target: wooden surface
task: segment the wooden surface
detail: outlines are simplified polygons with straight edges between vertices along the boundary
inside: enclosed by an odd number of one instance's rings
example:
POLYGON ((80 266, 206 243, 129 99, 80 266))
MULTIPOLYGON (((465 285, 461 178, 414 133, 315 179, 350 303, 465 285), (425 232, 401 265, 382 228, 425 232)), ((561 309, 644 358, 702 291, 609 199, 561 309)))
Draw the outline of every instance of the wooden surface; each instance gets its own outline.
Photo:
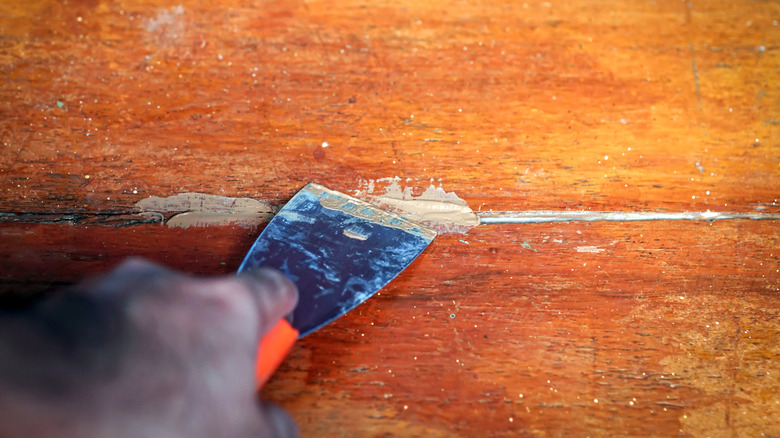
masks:
MULTIPOLYGON (((35 290, 73 282, 111 267, 128 255, 141 255, 194 274, 233 273, 259 231, 235 226, 170 228, 134 215, 134 204, 143 198, 190 192, 261 199, 280 206, 309 180, 352 194, 372 181, 397 176, 418 192, 433 183, 464 198, 474 210, 579 210, 778 212, 780 184, 780 6, 774 2, 589 1, 549 2, 367 1, 191 2, 32 0, 0 2, 0 274, 4 290, 35 290)), ((291 411, 305 436, 780 436, 780 256, 777 221, 580 223, 483 226, 464 234, 443 235, 396 281, 350 314, 300 342, 263 393, 291 411)))

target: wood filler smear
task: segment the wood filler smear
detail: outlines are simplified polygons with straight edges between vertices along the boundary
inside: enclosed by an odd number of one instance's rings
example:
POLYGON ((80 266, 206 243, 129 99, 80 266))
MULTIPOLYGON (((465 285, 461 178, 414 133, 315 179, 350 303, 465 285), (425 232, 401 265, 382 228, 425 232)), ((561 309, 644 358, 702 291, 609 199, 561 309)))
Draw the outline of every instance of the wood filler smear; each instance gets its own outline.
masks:
POLYGON ((402 179, 397 177, 363 181, 361 185, 361 189, 356 191, 356 197, 362 198, 371 203, 381 208, 393 211, 415 222, 421 223, 431 227, 440 233, 464 233, 479 224, 479 219, 465 201, 452 192, 447 192, 441 187, 437 187, 432 184, 421 192, 417 197, 413 193, 422 191, 409 186, 401 188, 402 179))
POLYGON ((161 222, 165 222, 167 226, 181 228, 212 226, 232 224, 248 228, 254 228, 261 224, 268 222, 273 216, 276 210, 271 204, 264 201, 248 198, 236 198, 198 193, 184 193, 168 197, 150 197, 137 202, 135 206, 137 212, 145 216, 158 217, 161 222))

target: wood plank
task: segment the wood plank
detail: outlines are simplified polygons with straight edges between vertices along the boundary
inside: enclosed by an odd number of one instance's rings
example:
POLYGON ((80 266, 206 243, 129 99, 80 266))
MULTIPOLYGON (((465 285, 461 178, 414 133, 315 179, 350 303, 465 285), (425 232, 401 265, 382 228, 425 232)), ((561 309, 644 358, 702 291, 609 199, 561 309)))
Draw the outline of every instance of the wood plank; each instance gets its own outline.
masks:
POLYGON ((725 1, 687 7, 685 3, 575 2, 558 4, 493 2, 472 6, 460 3, 367 5, 357 2, 322 2, 262 4, 238 1, 217 6, 202 1, 190 4, 107 3, 69 7, 47 2, 3 5, 5 86, 0 91, 3 140, 1 211, 125 211, 142 197, 192 191, 256 197, 278 202, 289 197, 305 182, 316 181, 342 191, 354 190, 361 180, 398 176, 425 183, 433 179, 458 192, 476 206, 512 210, 559 207, 697 210, 708 209, 745 210, 776 203, 778 92, 770 85, 778 55, 765 47, 779 35, 771 19, 778 5, 733 6, 725 1))
MULTIPOLYGON (((66 284, 110 268, 128 255, 140 255, 196 275, 231 274, 259 231, 232 226, 181 229, 166 227, 136 213, 137 201, 188 192, 255 198, 279 206, 310 180, 353 195, 394 176, 417 195, 431 183, 456 193, 475 210, 597 210, 780 213, 780 97, 777 82, 780 5, 770 2, 490 1, 255 1, 94 0, 68 3, 40 0, 0 4, 0 290, 29 292, 66 284)), ((264 393, 291 410, 306 436, 512 436, 563 435, 738 436, 780 435, 780 283, 777 221, 675 222, 573 223, 478 227, 465 235, 441 235, 414 265, 377 296, 341 320, 301 341, 264 393)))
MULTIPOLYGON (((381 435, 574 435, 586 430, 593 435, 716 435, 725 428, 739 434, 754 435, 777 429, 780 361, 777 296, 780 285, 776 221, 734 221, 710 224, 690 222, 544 224, 480 227, 465 235, 443 235, 389 287, 344 317, 298 343, 289 358, 264 389, 264 396, 286 405, 300 423, 304 436, 381 435)), ((145 256, 196 274, 233 273, 257 232, 235 227, 179 229, 148 225, 121 228, 54 224, 7 224, 2 226, 2 276, 13 284, 44 285, 51 281, 72 280, 107 268, 129 255, 145 256)))

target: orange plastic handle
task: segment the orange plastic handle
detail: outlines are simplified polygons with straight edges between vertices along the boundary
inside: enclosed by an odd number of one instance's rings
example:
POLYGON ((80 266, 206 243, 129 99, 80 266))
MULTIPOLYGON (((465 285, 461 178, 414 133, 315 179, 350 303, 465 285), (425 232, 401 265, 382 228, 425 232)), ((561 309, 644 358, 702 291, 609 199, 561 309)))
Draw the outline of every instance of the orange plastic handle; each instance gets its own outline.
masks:
POLYGON ((256 372, 257 388, 260 389, 271 376, 282 362, 289 352, 299 336, 299 332, 288 323, 287 319, 281 319, 263 338, 260 342, 258 355, 256 363, 256 372))

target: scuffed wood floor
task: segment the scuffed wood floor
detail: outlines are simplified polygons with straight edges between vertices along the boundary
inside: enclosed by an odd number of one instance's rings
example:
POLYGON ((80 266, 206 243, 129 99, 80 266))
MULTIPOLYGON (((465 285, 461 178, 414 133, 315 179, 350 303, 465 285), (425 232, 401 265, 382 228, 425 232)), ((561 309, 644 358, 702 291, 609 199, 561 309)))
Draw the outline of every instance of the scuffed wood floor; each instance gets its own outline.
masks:
MULTIPOLYGON (((31 291, 69 283, 109 268, 130 255, 141 255, 194 274, 233 273, 260 229, 231 226, 171 228, 137 214, 135 203, 145 198, 191 192, 258 199, 280 206, 309 180, 352 194, 378 179, 396 177, 418 193, 432 183, 465 199, 476 210, 591 210, 779 213, 780 172, 779 5, 769 2, 589 1, 549 2, 209 1, 39 1, 0 3, 0 272, 3 291, 31 291)), ((780 271, 777 220, 711 222, 566 223, 480 226, 465 234, 442 235, 407 271, 375 297, 335 323, 299 342, 263 394, 289 408, 306 436, 780 436, 780 271)))

